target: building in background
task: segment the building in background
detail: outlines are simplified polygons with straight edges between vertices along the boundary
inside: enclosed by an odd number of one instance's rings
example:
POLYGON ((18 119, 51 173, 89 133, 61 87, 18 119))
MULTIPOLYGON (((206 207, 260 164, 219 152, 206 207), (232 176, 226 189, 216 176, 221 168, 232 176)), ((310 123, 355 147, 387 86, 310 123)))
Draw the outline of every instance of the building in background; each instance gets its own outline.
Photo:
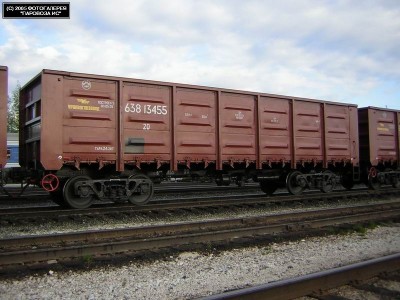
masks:
POLYGON ((7 133, 7 162, 5 166, 5 168, 7 168, 20 167, 19 162, 19 134, 17 133, 7 133))

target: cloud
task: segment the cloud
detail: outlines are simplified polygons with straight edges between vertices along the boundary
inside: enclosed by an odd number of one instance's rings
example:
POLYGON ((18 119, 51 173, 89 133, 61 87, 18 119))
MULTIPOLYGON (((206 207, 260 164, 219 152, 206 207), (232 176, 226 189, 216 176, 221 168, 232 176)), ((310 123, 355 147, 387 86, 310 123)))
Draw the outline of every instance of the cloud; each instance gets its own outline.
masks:
POLYGON ((360 3, 349 1, 292 1, 184 0, 158 1, 154 0, 116 1, 111 5, 109 1, 90 2, 86 0, 71 2, 71 20, 0 20, 4 28, 0 33, 0 64, 8 64, 12 75, 11 85, 17 78, 23 83, 43 68, 48 68, 177 82, 224 87, 348 102, 356 102, 362 105, 379 105, 379 96, 384 97, 391 106, 400 109, 400 59, 398 52, 400 45, 400 7, 397 1, 364 1, 360 3))

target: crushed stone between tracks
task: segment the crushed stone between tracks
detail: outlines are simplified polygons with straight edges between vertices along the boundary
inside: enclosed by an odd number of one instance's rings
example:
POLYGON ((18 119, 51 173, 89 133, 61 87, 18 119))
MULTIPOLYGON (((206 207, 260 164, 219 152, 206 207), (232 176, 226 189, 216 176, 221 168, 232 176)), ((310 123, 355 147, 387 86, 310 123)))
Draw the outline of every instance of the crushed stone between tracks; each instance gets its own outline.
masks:
POLYGON ((385 255, 400 252, 400 227, 396 224, 386 226, 381 226, 362 234, 356 234, 307 238, 298 241, 275 243, 261 247, 251 247, 207 255, 194 252, 184 252, 179 255, 153 262, 143 262, 135 260, 128 264, 117 268, 112 266, 90 271, 59 273, 51 270, 47 275, 33 275, 27 278, 16 280, 4 280, 0 282, 1 299, 160 299, 189 299, 208 295, 228 290, 246 287, 319 271, 385 255))

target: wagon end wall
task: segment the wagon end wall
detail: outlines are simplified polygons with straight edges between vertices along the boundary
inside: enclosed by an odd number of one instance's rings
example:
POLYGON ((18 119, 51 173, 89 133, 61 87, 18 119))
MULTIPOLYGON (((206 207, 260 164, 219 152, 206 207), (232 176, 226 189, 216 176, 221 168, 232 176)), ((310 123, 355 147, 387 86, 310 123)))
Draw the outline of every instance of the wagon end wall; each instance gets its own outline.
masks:
POLYGON ((4 167, 7 161, 7 113, 8 91, 8 68, 5 66, 0 66, 0 168, 4 167))
POLYGON ((382 108, 370 107, 358 109, 359 120, 360 142, 360 153, 362 161, 367 164, 369 163, 373 166, 377 166, 379 164, 397 164, 400 156, 399 150, 400 146, 399 142, 400 126, 400 111, 382 108))

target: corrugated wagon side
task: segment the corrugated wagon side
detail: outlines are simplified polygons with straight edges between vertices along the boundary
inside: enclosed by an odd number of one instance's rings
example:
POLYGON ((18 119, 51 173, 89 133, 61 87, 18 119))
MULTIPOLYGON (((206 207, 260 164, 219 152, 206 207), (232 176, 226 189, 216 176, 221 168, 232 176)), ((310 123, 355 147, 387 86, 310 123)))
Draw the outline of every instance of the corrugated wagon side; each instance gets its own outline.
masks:
POLYGON ((260 96, 259 105, 259 133, 260 139, 259 160, 262 173, 258 176, 261 187, 266 193, 272 193, 280 186, 286 186, 291 193, 296 194, 301 192, 306 188, 318 188, 325 192, 330 192, 341 179, 344 186, 351 188, 358 176, 357 172, 359 160, 358 141, 357 110, 356 105, 346 104, 272 95, 260 96))
POLYGON ((399 187, 400 172, 399 165, 400 154, 399 151, 400 146, 399 142, 400 138, 400 111, 385 108, 367 107, 358 109, 359 121, 360 143, 360 158, 363 177, 363 181, 373 189, 378 189, 383 184, 390 184, 395 187, 399 187))
POLYGON ((240 182, 244 179, 247 167, 251 166, 255 171, 257 150, 256 99, 255 94, 207 87, 129 79, 124 79, 122 83, 121 114, 121 165, 121 169, 136 170, 158 172, 162 174, 171 174, 188 175, 193 177, 210 176, 217 179, 217 184, 229 184, 232 179, 240 182))
POLYGON ((4 167, 7 161, 7 114, 8 92, 8 68, 5 66, 0 66, 0 169, 4 167))

